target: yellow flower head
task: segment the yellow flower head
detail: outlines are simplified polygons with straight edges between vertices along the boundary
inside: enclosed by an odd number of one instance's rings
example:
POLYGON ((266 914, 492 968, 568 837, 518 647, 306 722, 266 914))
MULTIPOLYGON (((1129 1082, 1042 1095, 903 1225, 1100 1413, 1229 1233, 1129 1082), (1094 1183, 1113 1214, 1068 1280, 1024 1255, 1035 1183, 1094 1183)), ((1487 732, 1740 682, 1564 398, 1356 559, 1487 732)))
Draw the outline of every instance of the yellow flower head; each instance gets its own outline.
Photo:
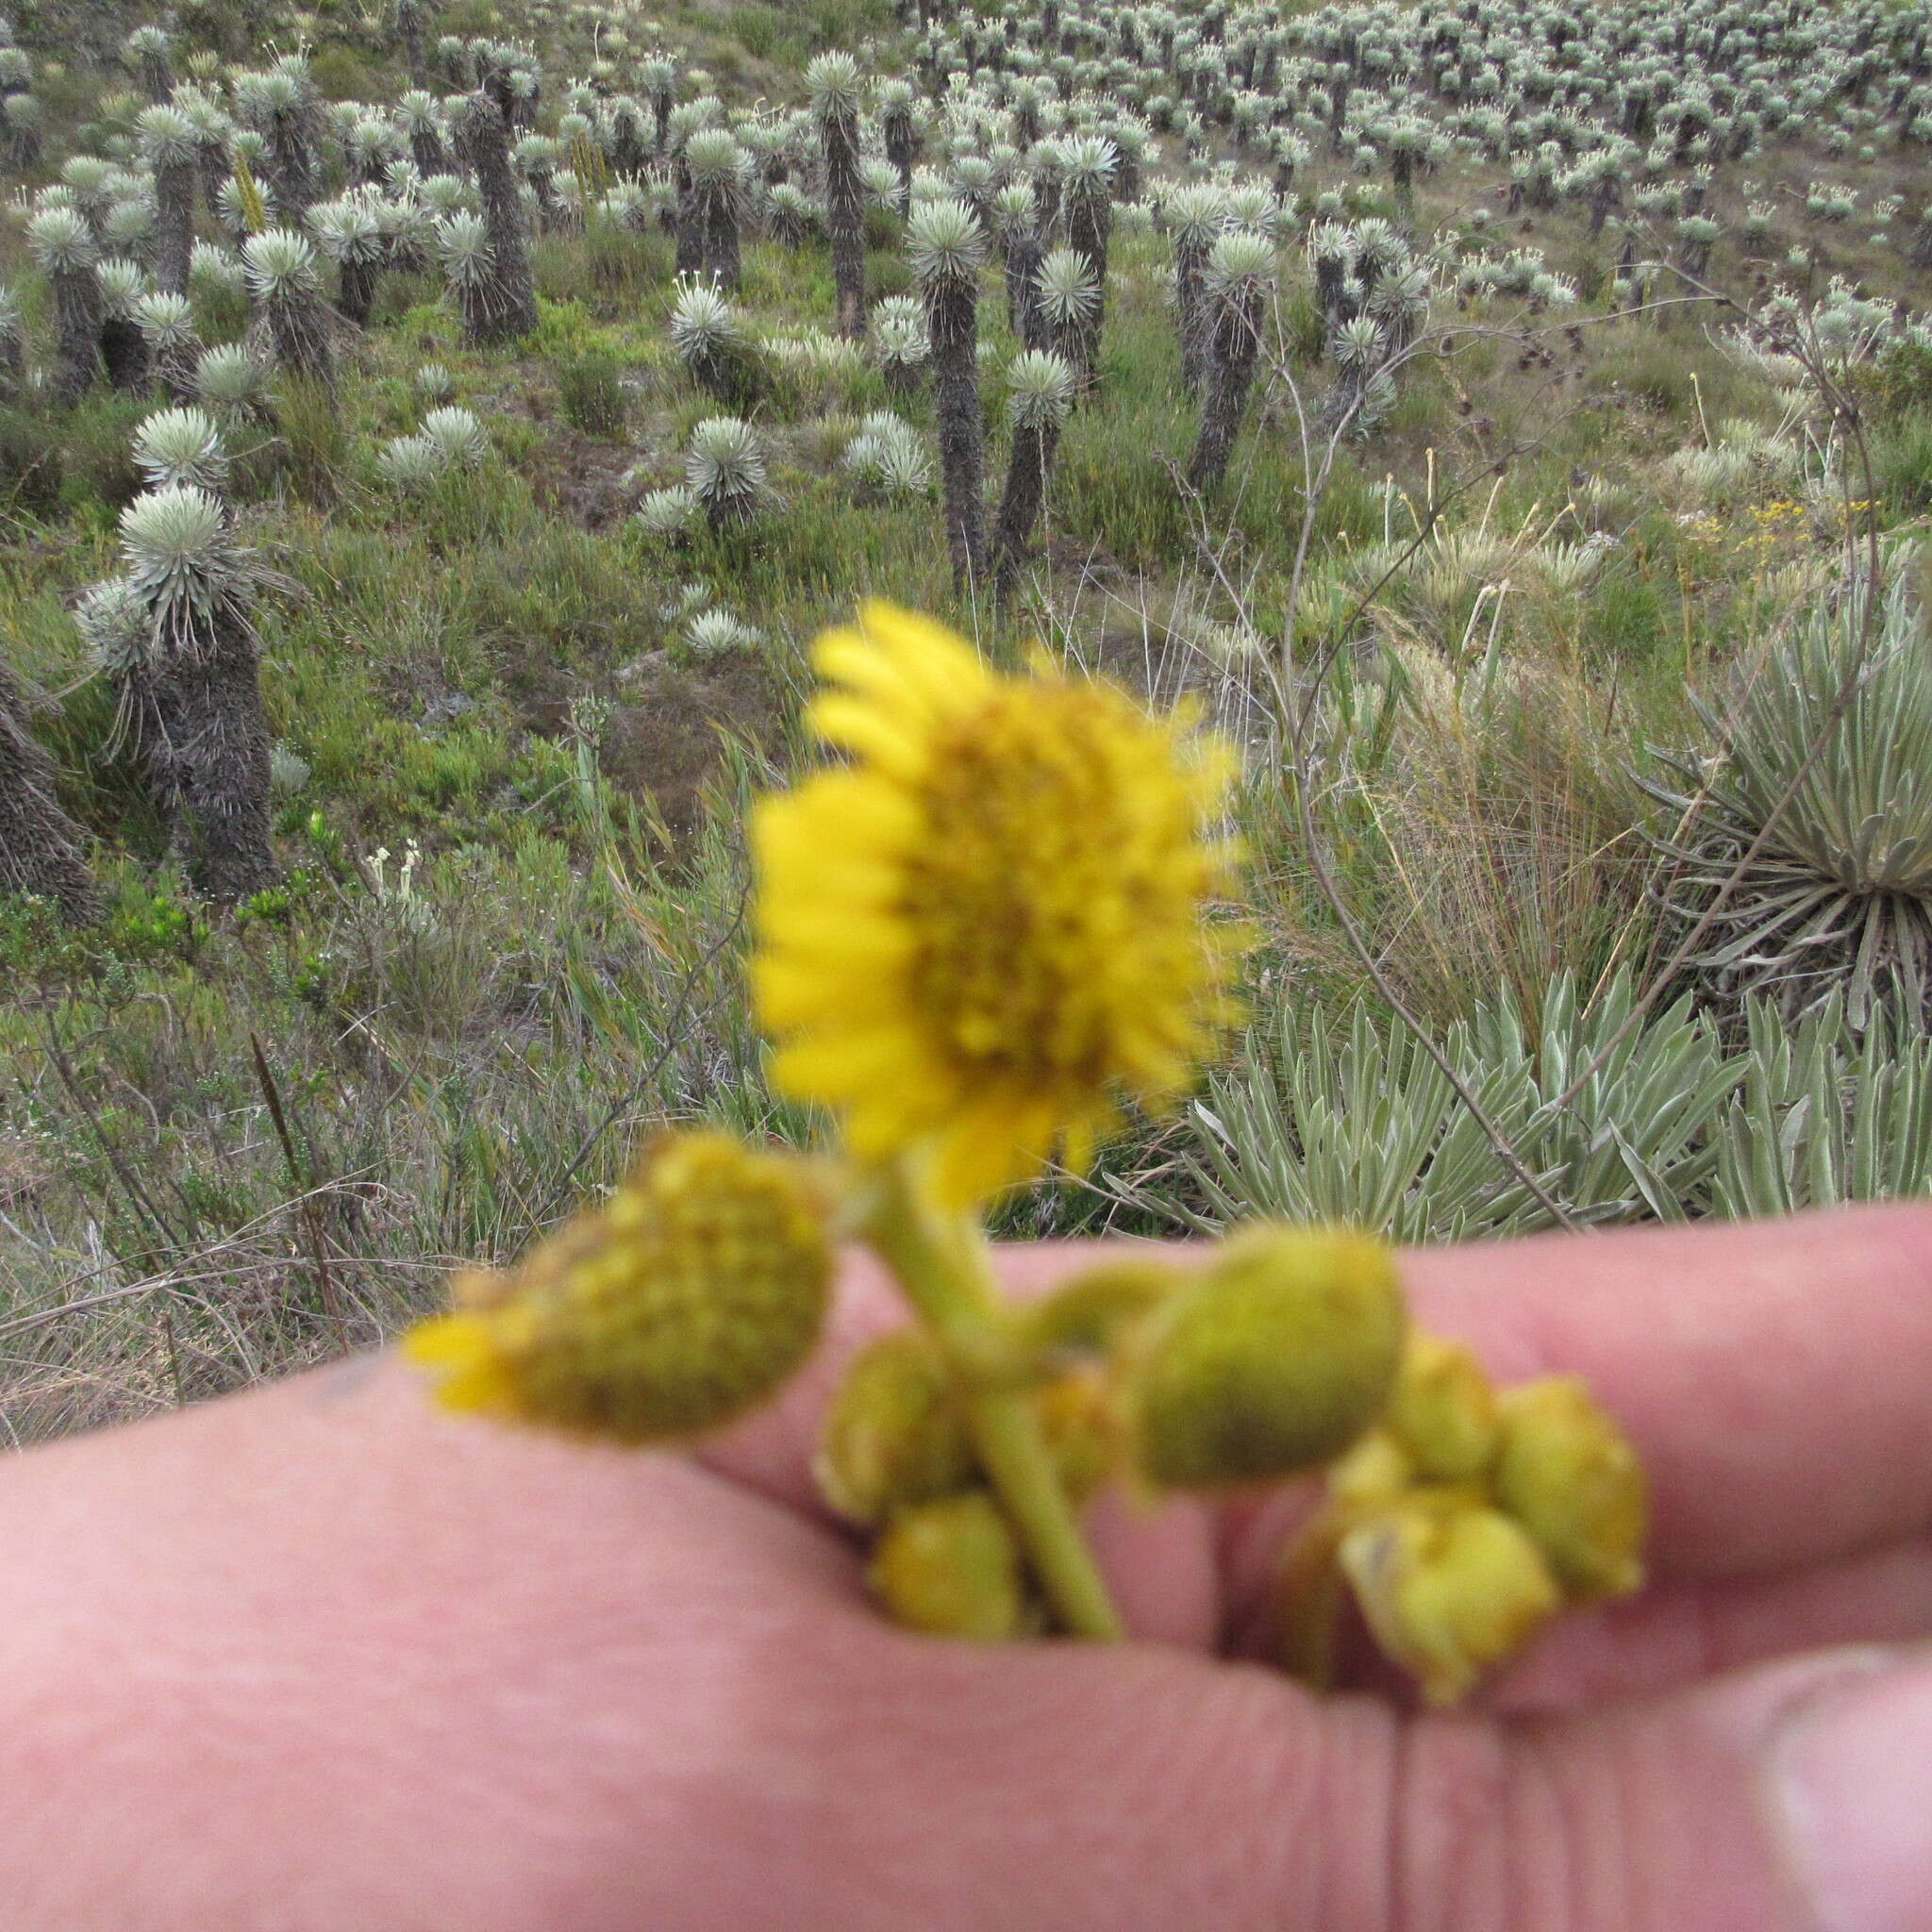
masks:
POLYGON ((1150 718, 1110 687, 1047 675, 1020 678, 991 673, 964 641, 927 620, 872 602, 858 625, 821 638, 815 661, 833 688, 813 708, 819 736, 855 759, 762 805, 754 826, 761 877, 756 989, 761 1019, 779 1042, 774 1075, 790 1093, 841 1109, 850 1147, 864 1159, 920 1150, 942 1202, 962 1208, 1037 1171, 1060 1142, 1076 1167, 1117 1117, 1120 1093, 1154 1104, 1182 1089, 1228 1011, 1224 987, 1230 941, 1203 929, 1203 908, 1225 884, 1231 852, 1211 831, 1229 762, 1213 749, 1190 761, 1174 724, 1150 718))
POLYGON ((658 1141, 618 1192, 535 1247, 511 1272, 474 1271, 458 1282, 458 1308, 418 1325, 404 1341, 405 1353, 438 1375, 442 1405, 630 1443, 672 1441, 718 1426, 771 1395, 806 1359, 820 1334, 833 1269, 824 1210, 801 1161, 745 1148, 721 1133, 691 1133, 658 1141))

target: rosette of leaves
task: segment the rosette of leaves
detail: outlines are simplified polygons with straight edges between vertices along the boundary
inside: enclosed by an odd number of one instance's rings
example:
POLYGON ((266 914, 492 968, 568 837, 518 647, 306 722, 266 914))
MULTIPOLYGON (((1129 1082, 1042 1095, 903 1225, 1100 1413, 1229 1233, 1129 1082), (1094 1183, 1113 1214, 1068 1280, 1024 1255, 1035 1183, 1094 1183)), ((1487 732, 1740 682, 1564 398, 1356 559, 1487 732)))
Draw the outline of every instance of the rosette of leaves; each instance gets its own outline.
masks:
POLYGON ((278 580, 240 543, 220 499, 208 490, 182 483, 150 491, 121 514, 122 574, 115 587, 96 591, 80 617, 116 685, 159 799, 173 819, 176 843, 199 890, 223 900, 247 896, 273 884, 277 870, 269 845, 270 743, 258 685, 259 642, 249 613, 257 591, 278 580))
POLYGON ((44 191, 41 198, 41 207, 56 205, 52 198, 57 192, 70 197, 70 204, 80 210, 92 227, 103 218, 117 193, 120 172, 99 155, 80 154, 69 158, 60 167, 58 190, 44 191))
POLYGON ((155 279, 159 288, 183 294, 188 289, 200 152, 199 133, 193 121, 178 108, 165 104, 149 107, 137 121, 137 131, 154 179, 155 225, 153 258, 155 279))
POLYGON ((100 901, 85 851, 84 835, 58 801, 53 761, 32 734, 25 700, 4 659, 0 659, 0 891, 28 894, 50 902, 69 924, 83 924, 99 917, 100 901))
POLYGON ((1269 303, 1275 285, 1275 256, 1267 239, 1249 230, 1224 234, 1210 250, 1201 281, 1208 318, 1208 383, 1199 433, 1189 469, 1190 484, 1205 493, 1216 490, 1224 478, 1247 409, 1269 303))
POLYGON ((214 199, 214 209, 238 246, 251 235, 266 232, 275 222, 278 211, 276 199, 269 184, 256 175, 243 159, 238 157, 235 171, 220 185, 214 199))
POLYGON ((447 405, 430 410, 424 418, 421 432, 441 454, 448 467, 473 470, 482 464, 490 456, 491 444, 481 422, 473 411, 460 406, 447 405))
POLYGON ((458 148, 475 175, 488 246, 458 291, 466 334, 473 343, 485 344, 518 339, 534 332, 538 321, 535 290, 527 255, 525 220, 510 162, 508 123, 489 92, 480 91, 464 97, 456 125, 458 148))
POLYGON ((1932 1187, 1932 1037, 1889 1022, 1854 1029, 1847 1021, 1842 995, 1835 993, 1791 1024, 1772 1000, 1753 998, 1746 1005, 1743 1074, 1714 1139, 1718 1155, 1711 1185, 1711 1210, 1726 1218, 1757 1220, 1852 1202, 1923 1197, 1932 1187))
POLYGON ((995 591, 1001 598, 1009 595, 1021 571, 1041 513, 1060 436, 1079 388, 1077 373, 1066 358, 1049 351, 1026 351, 1016 357, 1007 372, 1007 414, 1012 440, 995 533, 995 591))
POLYGON ((385 484, 405 493, 420 493, 450 472, 450 462, 445 451, 425 434, 418 432, 393 438, 376 454, 375 464, 378 476, 385 484))
POLYGON ((0 157, 11 170, 24 174, 38 171, 42 161, 45 110, 42 102, 31 93, 20 92, 0 96, 0 157))
POLYGON ((1092 342, 1093 320, 1098 311, 1099 291, 1087 258, 1070 247, 1049 250, 1037 270, 1029 310, 1028 347, 1056 352, 1074 367, 1085 385, 1090 369, 1084 358, 1092 342))
POLYGON ((1701 757, 1662 758, 1667 777, 1644 781, 1666 813, 1652 836, 1669 868, 1661 891, 1668 917, 1682 930, 1704 924, 1687 970, 1723 1010, 1760 992, 1792 1014, 1812 1010, 1841 992, 1852 1026, 1862 1029, 1888 1009, 1916 1027, 1932 1026, 1932 658, 1921 606, 1904 578, 1876 597, 1860 579, 1823 596, 1804 625, 1744 668, 1726 713, 1693 699, 1709 739, 1701 757))
POLYGON ((733 655, 758 651, 762 642, 761 633, 735 613, 718 607, 695 614, 686 625, 681 637, 685 654, 701 662, 733 655))
POLYGON ((931 494, 934 479, 932 459, 924 442, 914 426, 889 410, 870 413, 841 456, 841 466, 862 491, 882 501, 924 500, 931 494))
POLYGON ((1202 288, 1208 254, 1226 227, 1224 190, 1210 182, 1185 183, 1167 196, 1163 211, 1174 249, 1175 303, 1182 355, 1183 381, 1191 394, 1202 388, 1208 366, 1209 310, 1202 288))
POLYGON ((948 539, 957 584, 964 590, 984 578, 986 559, 983 434, 979 396, 977 308, 979 271, 984 259, 984 236, 976 217, 963 202, 950 196, 919 206, 907 222, 906 253, 922 291, 933 364, 948 539))
POLYGON ((134 317, 137 307, 149 289, 146 275, 139 263, 125 257, 110 257, 99 262, 94 273, 102 302, 100 340, 101 356, 112 386, 125 393, 142 393, 148 388, 151 373, 150 355, 134 317))
POLYGON ((705 279, 680 281, 669 328, 672 343, 689 375, 708 395, 734 408, 747 408, 760 390, 756 356, 738 313, 718 286, 705 279))
POLYGON ((147 99, 153 103, 166 103, 174 86, 169 37, 165 29, 158 25, 147 24, 135 28, 122 43, 122 57, 125 63, 136 76, 147 99))
POLYGON ((473 305, 480 312, 487 303, 487 288, 491 268, 488 228, 481 216, 474 211, 458 210, 442 218, 436 231, 436 254, 446 286, 456 298, 459 311, 467 316, 473 305))
POLYGON ((1008 325, 1015 336, 1024 342, 1032 340, 1031 313, 1035 280, 1045 250, 1040 227, 1040 204, 1037 191, 1031 180, 1022 177, 1003 183, 991 196, 991 225, 999 246, 1008 301, 1008 325))
POLYGON ((862 338, 865 329, 864 266, 864 193, 861 171, 859 117, 862 89, 858 65, 850 54, 837 51, 818 55, 805 72, 811 111, 820 137, 827 232, 830 240, 836 293, 838 333, 853 339, 862 338))
POLYGON ((132 457, 150 489, 189 484, 217 494, 226 483, 231 464, 219 424, 209 412, 189 405, 161 411, 147 418, 135 429, 132 457))
MULTIPOLYGON (((1206 1209, 1183 1217, 1206 1228, 1255 1215, 1352 1224, 1404 1241, 1463 1240, 1551 1225, 1548 1207, 1508 1168, 1449 1079, 1407 1028, 1359 1004, 1344 1013, 1281 1011, 1277 1036, 1252 1031, 1238 1067, 1216 1078, 1193 1112, 1198 1141, 1187 1162, 1206 1209)), ((1622 972, 1587 999, 1567 974, 1552 984, 1539 1024, 1528 1027, 1509 997, 1484 1004, 1440 1041, 1453 1069, 1544 1191, 1577 1221, 1592 1224, 1649 1219, 1681 1220, 1705 1208, 1727 1108, 1747 1072, 1688 994, 1639 1020, 1633 976, 1622 972), (1583 1070, 1595 1067, 1574 1099, 1559 1105, 1583 1070)))
POLYGON ((475 213, 474 198, 468 184, 459 175, 445 173, 424 177, 417 189, 417 198, 441 222, 459 213, 475 213))
POLYGON ((697 496, 689 486, 678 485, 651 491, 644 495, 635 514, 639 525, 648 536, 663 543, 681 544, 691 534, 699 508, 697 496))
POLYGON ((696 129, 685 142, 682 158, 690 176, 691 216, 697 233, 699 271, 726 293, 736 293, 741 279, 741 225, 747 206, 746 156, 730 131, 717 126, 696 129))
POLYGON ((249 238, 242 249, 243 269, 257 318, 250 333, 268 349, 277 366, 286 373, 310 378, 332 397, 335 375, 333 335, 329 310, 322 298, 315 250, 305 237, 291 229, 272 229, 249 238))
POLYGON ((817 209, 805 191, 790 181, 774 185, 766 197, 764 207, 765 225, 773 240, 786 246, 799 246, 813 233, 818 220, 817 209))
POLYGON ((704 419, 691 432, 686 458, 686 485, 715 533, 730 532, 751 522, 771 499, 763 441, 751 425, 737 417, 722 416, 704 419))
POLYGON ((389 251, 387 240, 375 206, 362 195, 353 193, 310 208, 308 225, 318 251, 337 267, 337 310, 356 327, 367 327, 379 277, 389 251))
POLYGON ((196 360, 193 383, 194 398, 221 419, 249 419, 265 427, 268 419, 263 395, 267 375, 261 363, 245 343, 230 343, 204 350, 196 360))
POLYGON ((890 217, 902 211, 902 187, 898 174, 888 158, 870 155, 861 161, 861 183, 867 207, 890 217))
POLYGON ((186 295, 167 291, 155 291, 142 296, 133 307, 132 319, 146 346, 155 377, 173 402, 183 405, 194 400, 196 366, 202 347, 196 325, 193 305, 186 295))
POLYGON ((930 345, 922 307, 915 298, 895 296, 883 298, 874 308, 872 339, 874 354, 889 389, 898 396, 916 394, 930 358, 930 345))
POLYGON ((341 142, 354 186, 368 189, 380 189, 388 184, 391 163, 396 158, 396 136, 389 122, 378 115, 366 113, 358 115, 342 132, 341 142))
POLYGON ((425 177, 445 173, 451 165, 444 119, 439 100, 425 88, 413 88, 402 95, 398 103, 399 119, 415 165, 425 177))
POLYGON ((94 272, 98 257, 97 244, 84 216, 76 208, 58 206, 42 208, 30 219, 26 230, 27 246, 36 262, 48 276, 54 292, 57 332, 57 356, 52 388, 57 400, 71 404, 86 393, 102 373, 100 335, 106 316, 105 303, 94 272))

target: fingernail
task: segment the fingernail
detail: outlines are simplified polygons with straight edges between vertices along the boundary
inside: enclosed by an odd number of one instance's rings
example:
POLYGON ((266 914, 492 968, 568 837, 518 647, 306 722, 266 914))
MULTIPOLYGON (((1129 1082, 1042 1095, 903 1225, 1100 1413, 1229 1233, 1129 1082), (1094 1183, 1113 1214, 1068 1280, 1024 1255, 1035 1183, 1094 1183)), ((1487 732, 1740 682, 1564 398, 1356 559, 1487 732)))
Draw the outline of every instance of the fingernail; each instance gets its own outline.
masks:
POLYGON ((1926 1932, 1932 1925, 1932 1656, 1921 1656, 1907 1663, 1833 1682, 1801 1704, 1778 1734, 1771 1760, 1774 1790, 1795 1878, 1821 1932, 1926 1932))

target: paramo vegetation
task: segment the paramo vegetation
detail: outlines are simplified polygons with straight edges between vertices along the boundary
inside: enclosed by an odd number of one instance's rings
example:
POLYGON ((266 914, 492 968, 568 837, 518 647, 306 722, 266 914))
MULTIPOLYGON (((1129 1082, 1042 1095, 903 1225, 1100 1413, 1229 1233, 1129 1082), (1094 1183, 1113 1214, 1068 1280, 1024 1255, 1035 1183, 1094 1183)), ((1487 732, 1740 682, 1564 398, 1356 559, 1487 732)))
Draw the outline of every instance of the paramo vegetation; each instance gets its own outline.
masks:
POLYGON ((1030 654, 1208 718, 1241 754, 1228 807, 1243 1020, 1196 1094, 1129 1116, 1088 1164, 1007 1196, 1005 1232, 1217 1228, 1254 1212, 1342 1220, 1403 1240, 1781 1208, 1926 1189, 1932 1166, 1932 684, 1921 554, 1932 464, 1932 7, 1863 4, 1269 6, 854 0, 645 7, 448 0, 295 12, 192 0, 170 22, 106 27, 34 3, 0 33, 0 1414, 18 1440, 211 1391, 389 1333, 430 1307, 452 1262, 508 1259, 667 1122, 808 1144, 824 1124, 773 1088, 746 996, 749 799, 809 765, 810 640, 874 593, 941 616, 1001 668, 1030 654))

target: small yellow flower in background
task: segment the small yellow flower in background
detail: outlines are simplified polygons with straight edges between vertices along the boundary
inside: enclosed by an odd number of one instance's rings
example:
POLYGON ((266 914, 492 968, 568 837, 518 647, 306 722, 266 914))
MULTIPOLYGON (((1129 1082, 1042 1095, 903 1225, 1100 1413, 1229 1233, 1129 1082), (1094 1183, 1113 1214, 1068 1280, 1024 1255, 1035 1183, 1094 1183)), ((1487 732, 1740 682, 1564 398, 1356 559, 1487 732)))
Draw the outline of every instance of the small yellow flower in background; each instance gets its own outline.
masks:
POLYGON ((802 1364, 819 1339, 834 1264, 822 1204, 803 1161, 747 1149, 722 1133, 670 1136, 646 1152, 636 1173, 609 1200, 580 1214, 506 1274, 474 1270, 457 1283, 458 1309, 420 1324, 405 1339, 405 1352, 437 1376, 442 1406, 637 1444, 678 1440, 720 1425, 767 1398, 802 1364))
POLYGON ((1047 674, 1021 678, 991 672, 962 639, 925 619, 874 602, 853 627, 822 638, 815 659, 832 687, 812 710, 819 736, 855 759, 759 806, 754 832, 761 876, 755 986, 761 1021, 780 1043, 774 1073, 786 1091, 839 1109, 851 1150, 869 1161, 915 1151, 930 1159, 929 1183, 943 1205, 964 1209, 1040 1170, 1059 1146, 1076 1168, 1117 1120, 1121 1094, 1155 1105, 1184 1089, 1230 1010, 1224 988, 1231 939, 1204 928, 1204 909, 1227 886, 1231 850, 1213 829, 1231 763, 1210 745, 1191 760, 1177 725, 1150 718, 1111 688, 1047 674))

